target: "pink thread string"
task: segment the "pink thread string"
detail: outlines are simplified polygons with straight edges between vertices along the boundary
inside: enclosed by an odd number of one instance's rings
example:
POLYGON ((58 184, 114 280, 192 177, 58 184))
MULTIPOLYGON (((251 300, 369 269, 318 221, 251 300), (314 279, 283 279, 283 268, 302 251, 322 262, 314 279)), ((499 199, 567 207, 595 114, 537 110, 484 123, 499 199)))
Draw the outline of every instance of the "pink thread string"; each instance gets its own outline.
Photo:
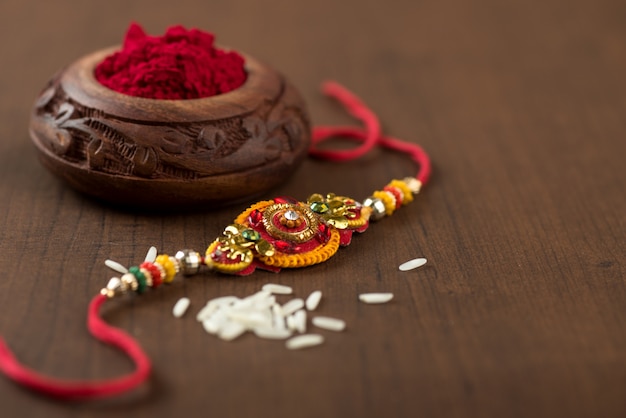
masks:
POLYGON ((151 369, 151 362, 137 342, 127 333, 104 322, 99 315, 100 306, 107 300, 106 296, 99 294, 92 299, 88 310, 87 325, 90 332, 95 338, 102 342, 116 347, 129 356, 135 364, 135 371, 121 377, 98 381, 70 380, 59 379, 46 376, 31 369, 20 363, 7 346, 4 340, 0 337, 0 370, 11 379, 20 384, 47 395, 67 399, 87 399, 107 397, 129 391, 143 383, 149 376, 151 369))
POLYGON ((343 87, 334 82, 326 82, 323 86, 323 92, 327 95, 334 98, 344 105, 347 111, 357 118, 362 120, 365 128, 351 127, 317 126, 313 128, 312 143, 309 154, 315 157, 332 161, 348 161, 360 157, 378 145, 407 154, 418 164, 419 168, 416 178, 424 185, 429 180, 431 172, 431 163, 428 155, 419 145, 381 134, 380 125, 377 117, 360 99, 343 87), (335 137, 341 137, 363 143, 356 148, 348 150, 321 150, 316 148, 318 144, 335 137))

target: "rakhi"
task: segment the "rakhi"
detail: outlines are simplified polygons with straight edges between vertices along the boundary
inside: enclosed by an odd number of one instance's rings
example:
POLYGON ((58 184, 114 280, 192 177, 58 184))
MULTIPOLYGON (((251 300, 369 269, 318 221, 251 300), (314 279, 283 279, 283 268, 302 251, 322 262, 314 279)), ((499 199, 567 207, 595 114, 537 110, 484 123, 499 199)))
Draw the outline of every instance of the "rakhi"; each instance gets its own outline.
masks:
POLYGON ((43 394, 66 399, 86 399, 107 397, 131 390, 144 382, 150 376, 151 362, 139 344, 127 333, 105 323, 99 315, 100 306, 109 299, 129 293, 140 294, 151 288, 170 283, 179 275, 188 276, 197 274, 203 268, 225 274, 244 275, 253 273, 257 268, 277 272, 283 269, 311 266, 325 261, 334 255, 340 247, 349 245, 354 232, 363 233, 370 223, 391 215, 402 206, 410 203, 429 178, 431 169, 429 157, 418 145, 382 135, 376 115, 355 96, 340 85, 331 82, 324 85, 324 92, 340 101, 352 115, 363 122, 365 128, 321 126, 313 129, 310 156, 335 161, 345 161, 360 157, 377 145, 407 154, 420 166, 416 176, 392 180, 380 190, 375 191, 361 203, 353 198, 331 194, 312 194, 305 202, 286 197, 281 197, 255 203, 236 217, 233 223, 225 228, 223 235, 210 244, 204 254, 188 249, 179 250, 174 256, 159 254, 153 246, 143 262, 128 269, 115 261, 107 260, 105 264, 120 274, 111 278, 106 285, 92 300, 88 308, 87 325, 90 332, 99 341, 115 346, 128 355, 135 364, 135 371, 119 378, 96 381, 75 381, 52 378, 37 372, 21 364, 0 338, 0 370, 13 381, 43 394), (356 148, 349 150, 326 150, 317 148, 318 144, 332 137, 339 137, 363 143, 356 148))

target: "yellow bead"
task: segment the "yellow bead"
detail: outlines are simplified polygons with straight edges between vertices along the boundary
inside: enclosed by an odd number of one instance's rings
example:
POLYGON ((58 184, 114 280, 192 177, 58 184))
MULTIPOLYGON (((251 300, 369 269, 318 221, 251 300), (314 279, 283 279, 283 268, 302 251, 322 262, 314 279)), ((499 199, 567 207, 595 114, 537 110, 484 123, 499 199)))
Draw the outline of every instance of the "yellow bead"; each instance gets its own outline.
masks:
POLYGON ((396 187, 396 188, 401 190, 403 195, 403 197, 402 204, 405 205, 413 201, 413 194, 411 190, 407 184, 404 181, 395 179, 389 183, 389 186, 396 187))
POLYGON ((383 203, 385 207, 385 215, 388 216, 392 215, 395 210, 395 200, 389 193, 382 191, 377 191, 373 193, 373 196, 381 200, 383 203))
POLYGON ((165 273, 165 277, 163 278, 163 282, 168 283, 172 282, 176 274, 176 267, 175 263, 172 258, 165 254, 157 256, 154 264, 158 264, 162 266, 165 273))

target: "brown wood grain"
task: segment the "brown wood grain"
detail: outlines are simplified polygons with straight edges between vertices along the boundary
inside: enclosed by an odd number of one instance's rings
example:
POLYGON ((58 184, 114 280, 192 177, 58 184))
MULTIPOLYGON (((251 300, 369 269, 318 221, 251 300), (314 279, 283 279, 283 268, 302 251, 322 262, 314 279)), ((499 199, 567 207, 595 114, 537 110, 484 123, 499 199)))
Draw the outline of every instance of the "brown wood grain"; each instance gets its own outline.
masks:
MULTIPOLYGON (((83 317, 89 298, 104 285, 110 274, 101 262, 109 257, 126 264, 141 260, 150 244, 169 252, 186 247, 202 250, 245 205, 203 212, 162 215, 126 212, 98 204, 75 193, 40 166, 27 132, 31 103, 48 78, 58 69, 86 53, 117 43, 130 19, 139 20, 153 34, 176 22, 215 31, 219 42, 248 52, 288 75, 306 98, 314 123, 346 123, 352 120, 317 92, 319 82, 330 77, 348 85, 378 112, 388 133, 422 144, 432 155, 435 176, 414 203, 377 224, 324 265, 276 275, 260 272, 238 279, 209 275, 191 278, 135 299, 120 300, 105 305, 105 319, 135 335, 154 362, 154 374, 146 388, 119 399, 73 404, 42 398, 0 378, 0 417, 198 416, 231 417, 623 417, 626 413, 626 290, 624 273, 626 202, 626 5, 619 1, 547 0, 543 2, 486 1, 294 2, 213 1, 88 3, 66 0, 36 4, 12 1, 0 3, 0 233, 0 333, 26 364, 60 377, 106 378, 130 371, 130 363, 118 353, 88 338, 83 317), (229 344, 206 334, 192 317, 207 299, 225 294, 248 295, 268 281, 292 285, 299 297, 319 288, 325 295, 318 313, 345 319, 349 327, 342 333, 323 332, 327 343, 315 349, 289 353, 280 342, 261 340, 249 335, 229 344), (374 307, 357 302, 357 294, 368 291, 389 291, 397 295, 392 303, 374 307), (396 266, 416 256, 426 256, 430 262, 421 270, 402 274, 396 266), (191 313, 176 321, 170 308, 184 294, 192 299, 191 313)), ((311 193, 331 191, 361 199, 393 177, 409 175, 415 168, 405 157, 378 150, 359 161, 342 164, 306 160, 296 174, 274 193, 304 198, 311 193)))

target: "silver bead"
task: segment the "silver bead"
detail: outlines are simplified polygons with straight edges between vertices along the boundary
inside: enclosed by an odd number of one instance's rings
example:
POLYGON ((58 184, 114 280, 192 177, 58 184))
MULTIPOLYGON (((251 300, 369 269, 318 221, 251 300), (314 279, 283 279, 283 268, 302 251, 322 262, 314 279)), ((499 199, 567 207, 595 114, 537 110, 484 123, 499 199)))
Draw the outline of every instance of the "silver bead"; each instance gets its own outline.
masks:
POLYGON ((370 218, 373 222, 381 219, 385 216, 386 210, 383 201, 375 197, 370 196, 363 201, 363 206, 368 207, 372 209, 372 214, 371 212, 370 218))
POLYGON ((201 257, 199 253, 193 250, 188 249, 184 249, 177 252, 175 258, 178 264, 183 275, 193 275, 198 273, 201 263, 201 257))

